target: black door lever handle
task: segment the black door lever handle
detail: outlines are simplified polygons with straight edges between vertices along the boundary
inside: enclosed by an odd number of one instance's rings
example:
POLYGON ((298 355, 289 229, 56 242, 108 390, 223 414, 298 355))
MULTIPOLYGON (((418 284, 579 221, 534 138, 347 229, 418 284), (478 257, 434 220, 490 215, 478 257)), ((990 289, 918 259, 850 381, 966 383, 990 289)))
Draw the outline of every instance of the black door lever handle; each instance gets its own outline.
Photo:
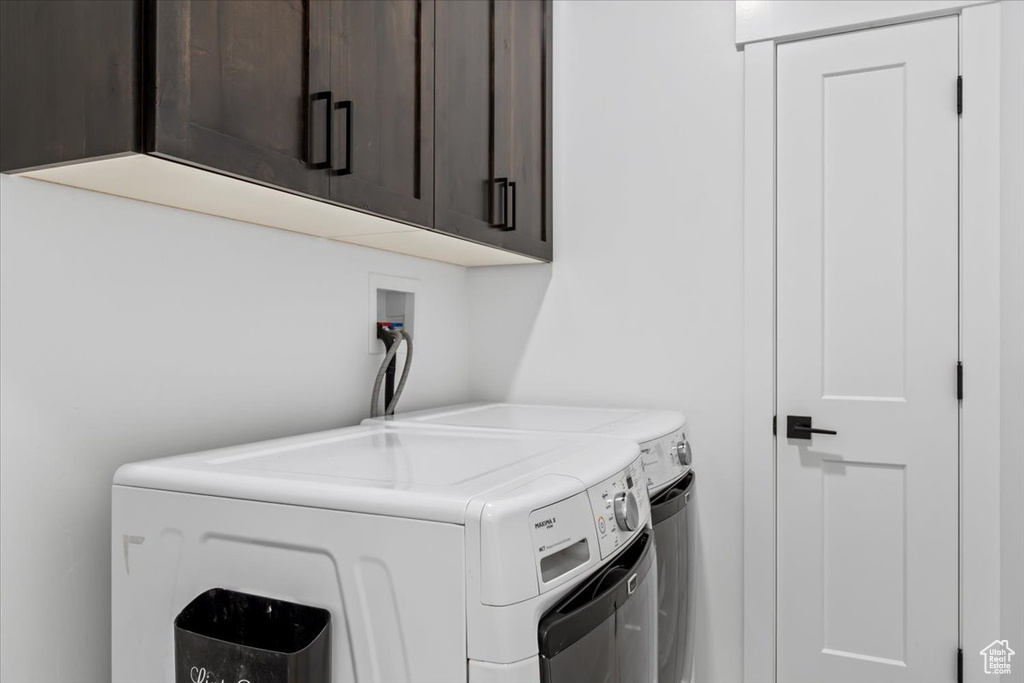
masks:
POLYGON ((797 439, 810 440, 812 434, 836 435, 838 433, 834 430, 815 428, 812 427, 812 418, 809 416, 787 416, 787 439, 797 439))
POLYGON ((801 426, 795 426, 794 428, 796 431, 804 433, 819 434, 835 435, 838 433, 834 430, 823 429, 817 428, 813 428, 801 426))

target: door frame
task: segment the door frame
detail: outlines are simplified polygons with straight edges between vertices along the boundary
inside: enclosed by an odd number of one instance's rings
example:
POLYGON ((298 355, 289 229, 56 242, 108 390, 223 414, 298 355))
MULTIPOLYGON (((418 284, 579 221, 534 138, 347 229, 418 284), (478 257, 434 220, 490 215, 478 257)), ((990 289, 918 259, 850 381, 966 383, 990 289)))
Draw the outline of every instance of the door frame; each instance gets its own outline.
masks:
MULTIPOLYGON (((964 105, 960 125, 960 357, 964 367, 964 397, 960 407, 960 641, 964 654, 963 681, 982 683, 984 674, 973 658, 1000 630, 1000 274, 1000 5, 967 1, 904 3, 907 14, 874 17, 835 12, 850 23, 816 27, 813 33, 790 30, 801 22, 765 24, 769 38, 737 46, 744 52, 744 224, 743 473, 744 481, 743 543, 743 681, 776 681, 776 442, 771 423, 776 412, 775 359, 776 330, 775 303, 776 235, 775 213, 776 45, 796 39, 947 15, 960 16, 960 70, 964 83, 964 105)), ((786 13, 798 14, 811 3, 778 3, 786 13)), ((737 28, 743 15, 743 2, 737 2, 737 28)), ((951 672, 955 673, 956 653, 950 653, 951 672)))

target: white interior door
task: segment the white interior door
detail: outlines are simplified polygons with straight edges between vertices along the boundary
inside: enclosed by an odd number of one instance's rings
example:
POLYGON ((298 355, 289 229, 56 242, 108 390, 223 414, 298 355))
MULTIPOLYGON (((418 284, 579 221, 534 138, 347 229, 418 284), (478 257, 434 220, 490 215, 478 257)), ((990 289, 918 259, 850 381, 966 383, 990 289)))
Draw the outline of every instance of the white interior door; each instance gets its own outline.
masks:
POLYGON ((958 355, 958 117, 955 104, 958 69, 958 18, 948 17, 785 44, 778 47, 777 102, 777 681, 955 681, 958 639, 958 403, 955 384, 958 355), (835 435, 794 432, 803 439, 787 437, 787 415, 813 418, 813 427, 835 430, 835 435))

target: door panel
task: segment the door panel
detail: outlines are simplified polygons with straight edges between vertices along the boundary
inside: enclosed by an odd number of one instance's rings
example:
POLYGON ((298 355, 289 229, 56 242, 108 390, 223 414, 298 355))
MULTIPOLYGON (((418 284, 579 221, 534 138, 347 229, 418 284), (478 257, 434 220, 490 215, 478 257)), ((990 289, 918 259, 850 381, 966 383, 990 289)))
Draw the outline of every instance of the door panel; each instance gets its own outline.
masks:
POLYGON ((469 3, 456 0, 438 0, 436 14, 436 100, 435 229, 547 260, 551 258, 552 207, 551 76, 552 6, 549 0, 525 2, 497 0, 469 3))
POLYGON ((487 243, 499 243, 500 233, 493 227, 496 195, 493 151, 494 147, 495 113, 494 92, 501 87, 495 65, 496 6, 493 0, 478 2, 462 2, 458 0, 439 0, 436 4, 436 77, 435 228, 487 243))
POLYGON ((0 44, 4 48, 0 65, 0 171, 6 172, 94 157, 141 151, 137 53, 139 38, 136 31, 140 10, 138 3, 105 1, 41 2, 30 0, 5 0, 0 3, 0 44))
POLYGON ((328 196, 329 175, 309 168, 309 152, 322 154, 323 134, 308 138, 307 115, 313 113, 317 132, 326 124, 323 104, 311 111, 311 95, 328 89, 327 38, 328 25, 327 4, 310 0, 169 0, 156 3, 156 81, 155 126, 152 147, 153 152, 250 179, 312 195, 328 196))
POLYGON ((674 683, 690 683, 692 671, 695 613, 694 580, 695 576, 694 559, 695 540, 693 530, 695 520, 692 509, 688 507, 690 497, 695 491, 695 474, 691 471, 673 486, 651 499, 651 515, 657 550, 658 584, 658 680, 674 683))
POLYGON ((617 556, 541 617, 538 629, 541 683, 561 683, 585 681, 602 681, 606 683, 629 683, 657 680, 658 583, 653 568, 655 557, 653 538, 650 531, 643 531, 617 556))
POLYGON ((515 185, 510 201, 514 204, 514 216, 509 216, 515 230, 503 231, 502 247, 550 260, 551 188, 550 162, 551 140, 550 116, 551 98, 550 49, 551 3, 499 0, 500 10, 506 21, 508 38, 504 42, 508 88, 498 95, 498 110, 507 112, 507 128, 495 137, 497 144, 504 147, 498 156, 507 166, 507 170, 502 166, 498 176, 507 176, 515 185))
POLYGON ((822 207, 823 281, 823 394, 835 398, 905 398, 905 302, 906 258, 904 129, 907 124, 903 91, 907 65, 895 65, 863 72, 824 76, 823 89, 822 207), (868 278, 864 264, 872 264, 868 278))
POLYGON ((359 0, 334 0, 331 4, 331 78, 335 102, 349 102, 348 109, 335 108, 333 136, 336 169, 351 171, 343 175, 331 175, 331 197, 336 201, 425 226, 433 223, 434 5, 432 1, 380 0, 372 3, 359 0), (351 116, 351 169, 345 169, 346 117, 351 116))
POLYGON ((897 666, 906 659, 906 557, 906 466, 881 463, 862 463, 823 459, 821 464, 823 545, 822 549, 823 607, 822 651, 837 656, 869 656, 897 666), (864 571, 864 558, 871 558, 871 571, 864 571), (865 495, 871 493, 870 504, 865 504, 865 495))
POLYGON ((958 19, 951 17, 791 43, 778 47, 777 212, 777 377, 778 679, 788 681, 953 681, 958 637, 958 409, 954 374, 958 355, 958 121, 955 104, 958 57, 958 19), (812 416, 813 427, 835 429, 837 435, 815 434, 809 439, 787 438, 786 416, 812 416))

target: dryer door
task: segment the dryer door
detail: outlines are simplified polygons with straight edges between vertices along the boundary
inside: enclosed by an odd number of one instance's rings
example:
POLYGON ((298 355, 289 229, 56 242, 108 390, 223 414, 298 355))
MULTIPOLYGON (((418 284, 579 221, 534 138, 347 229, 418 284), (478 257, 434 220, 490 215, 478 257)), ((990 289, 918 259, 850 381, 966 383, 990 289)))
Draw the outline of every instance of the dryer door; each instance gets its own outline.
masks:
POLYGON ((651 501, 652 519, 657 552, 658 602, 658 633, 659 683, 689 683, 692 670, 693 633, 695 617, 694 582, 695 570, 693 560, 695 539, 694 528, 694 514, 689 505, 691 495, 694 491, 695 474, 690 472, 651 501))
POLYGON ((653 537, 646 529, 611 562, 591 577, 578 589, 544 615, 539 624, 539 642, 542 683, 600 682, 607 683, 636 683, 657 680, 657 599, 656 572, 651 571, 655 556, 653 537))

